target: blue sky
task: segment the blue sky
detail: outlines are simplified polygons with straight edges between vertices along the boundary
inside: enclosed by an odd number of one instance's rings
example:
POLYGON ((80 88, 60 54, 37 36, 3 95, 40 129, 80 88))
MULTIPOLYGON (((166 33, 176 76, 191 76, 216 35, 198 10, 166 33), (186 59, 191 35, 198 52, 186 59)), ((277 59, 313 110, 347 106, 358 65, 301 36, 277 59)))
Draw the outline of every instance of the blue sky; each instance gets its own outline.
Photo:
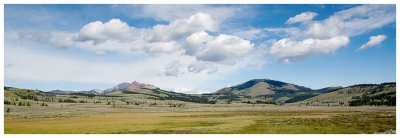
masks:
POLYGON ((316 89, 331 86, 345 86, 362 83, 379 83, 396 81, 395 5, 224 5, 9 5, 5 4, 5 86, 49 90, 59 89, 72 90, 107 89, 119 83, 136 81, 152 84, 164 89, 190 93, 212 92, 223 87, 235 85, 255 78, 268 78, 292 83, 316 89))

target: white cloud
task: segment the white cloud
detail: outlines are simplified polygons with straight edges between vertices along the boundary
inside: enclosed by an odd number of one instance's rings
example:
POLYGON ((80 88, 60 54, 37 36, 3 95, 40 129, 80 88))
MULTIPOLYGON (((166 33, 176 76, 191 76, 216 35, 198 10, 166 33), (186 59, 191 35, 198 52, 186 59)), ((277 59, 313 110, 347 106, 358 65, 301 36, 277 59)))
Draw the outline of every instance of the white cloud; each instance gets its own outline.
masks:
POLYGON ((290 17, 286 22, 286 24, 292 24, 302 22, 307 22, 312 21, 313 18, 319 14, 313 12, 307 11, 308 12, 304 12, 293 17, 290 17))
POLYGON ((368 42, 362 45, 358 50, 362 50, 372 47, 376 46, 380 44, 382 43, 380 42, 382 42, 388 37, 385 35, 375 35, 377 36, 372 36, 370 37, 368 42))
POLYGON ((199 31, 217 31, 218 27, 218 25, 213 19, 210 15, 203 13, 198 13, 194 15, 193 15, 188 18, 184 19, 179 19, 172 22, 168 25, 158 25, 154 26, 150 33, 147 37, 147 40, 152 41, 150 42, 157 41, 165 41, 176 40, 183 37, 199 31))
POLYGON ((128 24, 124 22, 119 19, 112 19, 107 22, 103 23, 101 21, 97 21, 89 23, 85 25, 80 29, 79 34, 77 40, 80 41, 92 41, 96 44, 104 42, 108 40, 117 40, 123 42, 130 40, 131 40, 135 37, 134 32, 134 28, 129 26, 128 24))
POLYGON ((346 46, 349 42, 349 38, 346 36, 336 36, 338 37, 333 37, 329 39, 312 39, 312 38, 299 41, 290 39, 282 39, 274 43, 269 52, 271 54, 275 55, 277 58, 282 59, 286 62, 288 62, 292 60, 300 59, 310 55, 321 54, 327 54, 334 53, 338 48, 346 46))
POLYGON ((254 49, 254 45, 250 41, 242 39, 236 36, 221 34, 217 36, 212 36, 205 32, 199 32, 191 35, 186 39, 187 45, 186 54, 193 56, 200 60, 217 62, 227 60, 225 59, 230 59, 247 54, 254 49))
POLYGON ((395 5, 362 5, 356 7, 341 11, 338 12, 326 19, 321 21, 317 21, 309 25, 307 29, 305 30, 305 34, 311 37, 318 38, 327 38, 336 36, 340 35, 355 36, 371 30, 379 28, 391 23, 395 22, 395 5))
POLYGON ((334 52, 338 49, 348 44, 350 40, 350 37, 356 36, 375 29, 380 28, 388 24, 395 22, 395 5, 360 5, 352 8, 337 12, 331 16, 321 21, 315 21, 311 19, 317 14, 305 13, 299 14, 299 15, 288 19, 287 24, 291 23, 307 21, 307 24, 304 24, 297 27, 281 28, 266 28, 264 32, 268 32, 272 35, 282 36, 283 38, 273 44, 273 45, 270 49, 269 53, 284 61, 291 61, 301 59, 310 55, 335 53, 334 52))
POLYGON ((118 19, 113 19, 105 23, 104 24, 98 21, 90 23, 82 27, 79 33, 78 41, 89 42, 95 42, 90 48, 91 43, 80 43, 78 47, 83 47, 86 49, 91 49, 94 51, 112 51, 125 53, 142 51, 142 52, 151 54, 158 53, 170 53, 178 51, 182 49, 181 45, 178 41, 196 32, 203 31, 216 31, 218 28, 218 24, 212 19, 210 15, 203 13, 197 13, 187 18, 175 20, 167 25, 158 24, 151 28, 137 29, 118 19))
MULTIPOLYGON (((75 33, 45 32, 40 35, 34 35, 35 32, 20 35, 20 38, 25 38, 42 43, 46 43, 58 47, 65 47, 70 46, 92 52, 97 56, 100 56, 110 52, 127 56, 153 56, 157 57, 163 54, 178 54, 183 60, 177 60, 177 62, 168 63, 164 63, 159 74, 167 76, 177 76, 187 74, 207 74, 216 73, 219 68, 227 68, 231 67, 236 69, 235 64, 241 63, 241 66, 246 64, 239 61, 249 56, 255 45, 249 41, 233 35, 220 34, 216 36, 209 35, 207 32, 211 32, 215 33, 218 29, 218 23, 208 14, 200 12, 183 19, 178 19, 165 25, 159 24, 149 28, 137 28, 130 26, 125 22, 118 19, 112 19, 104 23, 99 21, 91 22, 83 26, 80 31, 75 33)), ((252 64, 251 60, 248 64, 252 64)))
POLYGON ((167 25, 158 24, 151 28, 145 28, 137 29, 118 19, 112 19, 107 22, 103 23, 99 21, 91 22, 83 26, 78 33, 60 32, 55 31, 51 32, 21 32, 19 36, 24 39, 35 41, 52 45, 56 47, 63 48, 74 45, 76 47, 81 48, 95 52, 97 55, 101 55, 108 51, 127 54, 138 53, 146 53, 150 54, 161 53, 170 53, 182 50, 181 44, 187 36, 197 32, 205 31, 209 31, 213 32, 218 30, 218 24, 210 15, 203 13, 197 13, 187 18, 175 20, 167 25), (102 51, 102 54, 101 54, 97 51, 102 51))

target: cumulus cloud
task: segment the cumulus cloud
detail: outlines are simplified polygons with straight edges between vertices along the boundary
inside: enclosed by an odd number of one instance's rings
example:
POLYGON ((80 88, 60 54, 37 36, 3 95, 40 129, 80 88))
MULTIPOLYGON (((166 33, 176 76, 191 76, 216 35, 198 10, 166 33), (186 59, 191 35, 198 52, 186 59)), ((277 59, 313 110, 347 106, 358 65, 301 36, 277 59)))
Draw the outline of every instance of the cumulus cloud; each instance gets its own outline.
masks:
POLYGON ((249 53, 254 48, 254 44, 247 40, 245 40, 236 36, 221 34, 217 36, 213 36, 203 31, 204 32, 199 32, 191 35, 186 39, 187 43, 187 48, 185 52, 189 55, 194 56, 199 60, 217 62, 222 61, 244 55, 249 53))
POLYGON ((298 40, 286 39, 282 39, 274 43, 270 50, 270 54, 274 54, 277 58, 282 59, 286 62, 288 62, 292 60, 300 59, 310 55, 319 54, 325 54, 334 53, 338 48, 346 46, 349 42, 349 38, 346 36, 336 36, 338 37, 333 37, 329 39, 311 39, 313 38, 297 41, 298 40))
MULTIPOLYGON (((165 11, 175 11, 174 6, 160 6, 166 8, 157 10, 157 4, 156 7, 146 6, 141 7, 165 12, 155 13, 154 17, 163 20, 171 21, 167 24, 160 24, 147 28, 136 28, 119 19, 112 19, 106 22, 95 21, 87 24, 82 27, 79 32, 73 33, 59 33, 54 32, 46 33, 40 33, 33 35, 22 34, 23 37, 43 43, 48 43, 60 48, 65 48, 71 45, 88 50, 93 51, 97 55, 101 55, 107 52, 117 52, 127 54, 135 54, 139 53, 144 54, 174 53, 176 52, 195 57, 199 61, 204 61, 226 63, 236 63, 232 59, 246 55, 252 52, 255 46, 250 40, 255 41, 266 39, 272 46, 268 53, 274 55, 279 58, 289 58, 292 60, 296 57, 308 57, 303 54, 321 54, 332 53, 344 45, 328 44, 333 48, 327 47, 329 52, 323 52, 319 46, 302 46, 301 43, 311 40, 319 41, 332 40, 345 37, 349 38, 394 22, 395 18, 395 6, 391 5, 363 5, 337 12, 324 20, 316 21, 313 18, 319 14, 310 11, 301 13, 288 19, 285 23, 290 24, 302 22, 307 22, 307 24, 302 24, 297 27, 293 26, 285 28, 253 28, 246 30, 241 30, 231 35, 224 34, 219 32, 220 25, 219 16, 215 16, 211 11, 203 10, 195 10, 182 14, 176 14, 168 16, 165 11), (291 52, 281 52, 283 41, 288 43, 284 45, 294 44, 299 47, 306 47, 310 50, 302 51, 297 54, 291 52), (101 54, 97 51, 103 51, 101 54)), ((230 7, 226 11, 230 11, 235 8, 230 7)), ((220 10, 224 7, 214 7, 220 10)))
POLYGON ((176 76, 187 73, 192 74, 209 74, 217 72, 221 63, 225 67, 234 66, 242 58, 249 55, 254 48, 254 44, 249 41, 237 36, 218 33, 219 26, 219 22, 215 20, 212 16, 206 13, 200 12, 184 18, 174 20, 167 24, 158 24, 152 27, 146 28, 136 28, 119 19, 112 19, 106 22, 97 21, 91 22, 81 27, 80 32, 44 32, 39 35, 35 35, 35 32, 29 33, 22 33, 19 37, 31 40, 52 45, 56 47, 64 48, 71 46, 93 52, 96 56, 100 56, 110 52, 127 55, 142 56, 148 55, 157 57, 163 54, 177 54, 182 57, 191 58, 190 60, 184 62, 181 60, 167 64, 161 68, 164 76, 176 76), (218 35, 211 35, 208 33, 214 33, 218 35))
POLYGON ((212 19, 210 15, 203 13, 197 13, 187 18, 175 20, 167 25, 159 24, 149 29, 145 28, 139 29, 130 26, 126 23, 118 19, 111 19, 110 21, 103 23, 99 21, 92 22, 85 25, 80 29, 78 36, 76 40, 80 42, 94 42, 96 48, 98 44, 106 43, 109 41, 117 41, 121 43, 129 43, 133 49, 131 50, 142 50, 149 53, 170 53, 176 51, 180 49, 180 45, 177 41, 193 33, 201 31, 214 31, 218 30, 218 24, 212 19))
POLYGON ((198 13, 194 15, 193 15, 186 19, 179 19, 170 23, 169 25, 158 25, 154 26, 149 35, 148 37, 147 35, 147 40, 152 41, 150 42, 157 41, 166 41, 175 40, 193 33, 201 31, 215 31, 218 29, 218 25, 210 15, 203 13, 198 13))
MULTIPOLYGON (((331 16, 321 21, 316 21, 312 20, 317 14, 309 12, 302 13, 294 17, 289 18, 286 23, 288 24, 307 21, 307 23, 298 27, 280 28, 270 28, 264 29, 265 31, 278 36, 285 37, 273 43, 269 51, 269 53, 281 60, 288 61, 298 60, 311 55, 333 53, 338 49, 347 45, 350 41, 350 37, 356 36, 375 29, 380 28, 390 23, 395 22, 395 5, 362 5, 337 12, 331 16)), ((367 48, 371 46, 363 46, 367 48)))
POLYGON ((377 36, 372 36, 370 37, 368 42, 362 45, 358 50, 362 50, 372 47, 376 46, 380 44, 382 43, 380 42, 382 42, 388 37, 385 35, 375 35, 377 36))
POLYGON ((129 26, 128 24, 124 22, 119 19, 112 19, 107 22, 103 23, 101 21, 97 21, 89 23, 85 25, 80 29, 77 40, 80 41, 92 41, 96 44, 104 42, 108 40, 117 40, 123 42, 130 40, 131 40, 136 37, 133 35, 134 29, 134 28, 129 26))
POLYGON ((286 22, 286 24, 292 24, 302 22, 306 22, 311 21, 314 17, 318 15, 317 13, 308 11, 306 12, 304 12, 293 17, 290 17, 286 22))
POLYGON ((182 49, 180 39, 184 39, 188 36, 196 32, 207 31, 213 32, 218 30, 218 24, 210 15, 203 13, 197 13, 186 18, 175 20, 166 25, 160 24, 154 26, 150 28, 136 28, 119 19, 112 19, 104 23, 100 21, 91 22, 83 26, 78 33, 51 31, 53 32, 22 32, 19 34, 20 38, 35 41, 41 43, 46 43, 57 47, 64 48, 72 45, 76 45, 76 47, 83 48, 94 52, 103 51, 110 51, 126 53, 134 51, 140 51, 151 54, 156 53, 170 53, 178 51, 182 49))

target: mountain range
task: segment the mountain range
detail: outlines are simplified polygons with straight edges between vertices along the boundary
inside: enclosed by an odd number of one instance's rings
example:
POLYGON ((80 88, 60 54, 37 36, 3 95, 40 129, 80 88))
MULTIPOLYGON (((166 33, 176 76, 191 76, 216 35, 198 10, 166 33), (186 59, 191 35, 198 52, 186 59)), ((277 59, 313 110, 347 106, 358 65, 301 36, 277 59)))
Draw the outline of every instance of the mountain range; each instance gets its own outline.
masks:
POLYGON ((153 97, 154 99, 165 100, 177 100, 189 102, 204 103, 229 103, 233 102, 250 103, 258 104, 263 103, 268 103, 279 104, 284 103, 289 104, 294 103, 308 105, 324 105, 333 106, 357 104, 366 105, 364 104, 375 105, 395 105, 396 89, 396 82, 377 84, 360 84, 347 87, 328 87, 320 89, 312 89, 307 87, 275 80, 267 79, 254 79, 231 87, 223 88, 215 92, 203 94, 186 94, 163 90, 153 85, 141 83, 135 81, 131 83, 121 83, 111 88, 103 90, 95 89, 87 91, 66 91, 56 90, 45 92, 51 94, 72 94, 77 93, 98 95, 121 94, 139 94, 153 97))

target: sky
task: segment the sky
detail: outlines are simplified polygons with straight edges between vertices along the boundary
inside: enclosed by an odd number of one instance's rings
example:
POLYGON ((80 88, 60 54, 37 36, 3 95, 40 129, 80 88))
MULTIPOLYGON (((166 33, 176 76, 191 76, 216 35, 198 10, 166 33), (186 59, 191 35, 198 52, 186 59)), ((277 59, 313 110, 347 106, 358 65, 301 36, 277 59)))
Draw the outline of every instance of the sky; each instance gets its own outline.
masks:
POLYGON ((15 5, 5 4, 4 20, 5 42, 4 48, 5 86, 46 90, 85 90, 110 88, 120 83, 136 81, 154 85, 162 89, 186 93, 203 93, 212 92, 222 88, 239 84, 254 79, 272 79, 317 89, 332 86, 346 86, 363 83, 396 82, 396 38, 395 5, 275 5, 271 4, 261 5, 98 5, 15 5))

